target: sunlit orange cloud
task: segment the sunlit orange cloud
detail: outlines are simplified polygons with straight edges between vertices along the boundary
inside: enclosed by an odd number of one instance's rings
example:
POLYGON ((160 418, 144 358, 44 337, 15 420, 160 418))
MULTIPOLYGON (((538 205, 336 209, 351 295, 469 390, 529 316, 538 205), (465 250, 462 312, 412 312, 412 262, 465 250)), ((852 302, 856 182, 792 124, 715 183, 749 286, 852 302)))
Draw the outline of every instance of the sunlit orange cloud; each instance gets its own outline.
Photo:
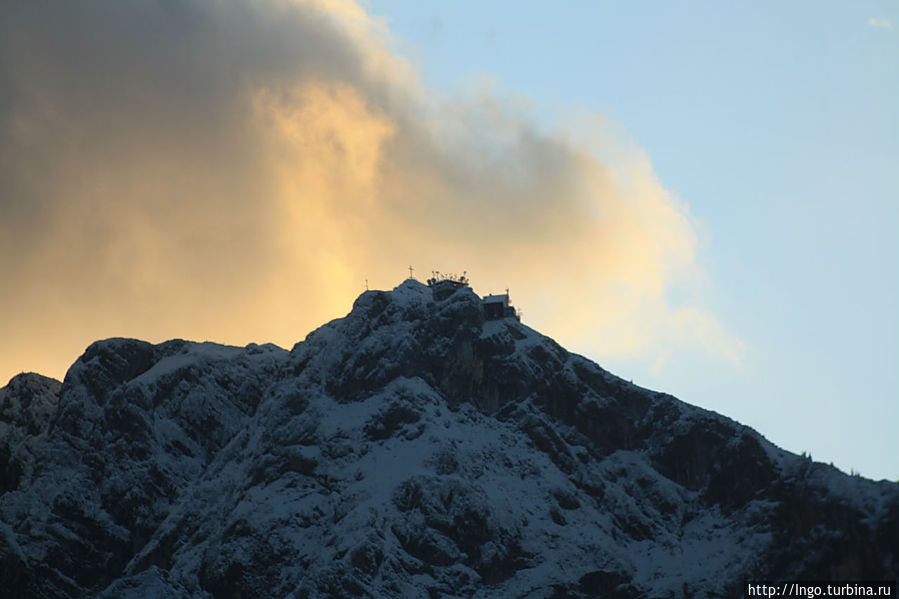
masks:
POLYGON ((12 90, 10 103, 0 108, 0 266, 3 272, 0 380, 26 369, 58 377, 91 340, 109 336, 131 336, 156 341, 177 337, 240 344, 269 341, 288 347, 321 323, 346 313, 368 278, 372 289, 397 285, 412 262, 423 279, 431 269, 469 271, 478 293, 510 289, 528 324, 591 356, 643 356, 659 362, 685 347, 738 363, 742 345, 701 303, 695 227, 688 212, 659 184, 645 155, 627 150, 596 126, 591 140, 567 130, 547 131, 536 125, 525 103, 485 84, 455 98, 424 88, 405 59, 391 54, 387 27, 352 2, 191 3, 126 9, 111 0, 80 9, 63 2, 21 7, 0 25, 0 88, 12 90), (696 288, 692 303, 672 306, 667 296, 673 286, 696 288), (148 21, 159 30, 139 35, 148 21))

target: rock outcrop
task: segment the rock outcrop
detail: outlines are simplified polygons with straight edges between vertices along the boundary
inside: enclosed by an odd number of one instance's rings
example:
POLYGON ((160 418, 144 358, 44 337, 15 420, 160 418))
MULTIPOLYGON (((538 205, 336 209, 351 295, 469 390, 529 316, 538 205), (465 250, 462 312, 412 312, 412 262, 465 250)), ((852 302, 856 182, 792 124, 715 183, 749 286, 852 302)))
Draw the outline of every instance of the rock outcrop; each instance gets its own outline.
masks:
POLYGON ((743 579, 895 579, 899 574, 899 485, 854 477, 777 448, 753 430, 724 417, 624 381, 511 318, 486 321, 479 298, 466 287, 437 302, 425 286, 409 280, 391 292, 364 292, 347 316, 322 326, 289 352, 271 345, 240 348, 176 341, 156 345, 117 338, 91 344, 61 383, 32 374, 16 376, 0 393, 0 587, 11 597, 616 597, 738 597, 743 579))

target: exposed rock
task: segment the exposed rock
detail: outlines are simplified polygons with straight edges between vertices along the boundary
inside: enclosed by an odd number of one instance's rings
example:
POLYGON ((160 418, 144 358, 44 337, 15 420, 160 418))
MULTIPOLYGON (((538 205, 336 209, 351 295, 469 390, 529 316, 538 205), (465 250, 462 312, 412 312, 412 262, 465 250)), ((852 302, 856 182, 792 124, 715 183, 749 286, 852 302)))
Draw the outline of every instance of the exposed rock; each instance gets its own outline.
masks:
POLYGON ((899 573, 899 485, 853 477, 776 448, 756 432, 726 418, 623 381, 513 319, 486 320, 479 298, 466 288, 436 302, 426 287, 410 280, 391 292, 365 292, 346 317, 324 325, 288 352, 270 345, 241 348, 176 341, 156 345, 117 338, 92 344, 61 383, 28 373, 14 378, 0 393, 0 586, 12 597, 502 597, 735 597, 744 579, 824 578, 895 579, 899 573))

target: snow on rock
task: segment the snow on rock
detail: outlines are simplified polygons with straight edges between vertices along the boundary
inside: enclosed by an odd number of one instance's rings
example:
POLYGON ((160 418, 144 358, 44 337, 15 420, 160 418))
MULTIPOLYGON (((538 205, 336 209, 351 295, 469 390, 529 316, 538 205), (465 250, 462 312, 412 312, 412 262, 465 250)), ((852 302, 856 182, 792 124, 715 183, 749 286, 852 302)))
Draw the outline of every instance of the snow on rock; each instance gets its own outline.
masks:
POLYGON ((895 578, 899 569, 899 484, 863 480, 780 450, 752 430, 726 418, 625 382, 511 318, 486 321, 480 299, 467 287, 435 302, 428 288, 410 279, 391 292, 369 291, 358 297, 350 313, 321 327, 288 352, 271 345, 240 348, 176 340, 157 345, 123 338, 91 344, 61 383, 32 374, 16 376, 0 393, 0 586, 14 596, 111 597, 733 597, 746 578, 895 578))

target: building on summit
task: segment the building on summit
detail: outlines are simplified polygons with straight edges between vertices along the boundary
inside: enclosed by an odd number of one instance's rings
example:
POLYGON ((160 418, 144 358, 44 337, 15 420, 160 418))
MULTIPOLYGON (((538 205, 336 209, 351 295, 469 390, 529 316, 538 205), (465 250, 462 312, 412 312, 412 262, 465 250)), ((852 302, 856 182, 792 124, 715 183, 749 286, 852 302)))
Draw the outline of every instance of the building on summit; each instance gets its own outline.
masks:
POLYGON ((469 286, 469 280, 467 277, 467 271, 464 271, 462 276, 458 277, 453 274, 444 274, 437 271, 432 271, 432 277, 427 280, 427 284, 432 290, 432 294, 435 300, 439 301, 445 299, 451 295, 458 289, 469 286))
POLYGON ((520 316, 515 308, 511 305, 508 291, 504 294, 488 295, 483 298, 482 302, 486 316, 488 320, 500 319, 508 317, 512 317, 520 321, 520 316))
MULTIPOLYGON (((444 274, 437 271, 432 271, 432 277, 427 280, 427 284, 431 288, 433 298, 437 301, 441 301, 449 297, 459 289, 469 287, 469 281, 466 270, 461 277, 453 274, 444 274)), ((495 320, 510 317, 520 321, 520 315, 510 302, 508 288, 505 294, 487 295, 481 300, 487 320, 495 320)))

